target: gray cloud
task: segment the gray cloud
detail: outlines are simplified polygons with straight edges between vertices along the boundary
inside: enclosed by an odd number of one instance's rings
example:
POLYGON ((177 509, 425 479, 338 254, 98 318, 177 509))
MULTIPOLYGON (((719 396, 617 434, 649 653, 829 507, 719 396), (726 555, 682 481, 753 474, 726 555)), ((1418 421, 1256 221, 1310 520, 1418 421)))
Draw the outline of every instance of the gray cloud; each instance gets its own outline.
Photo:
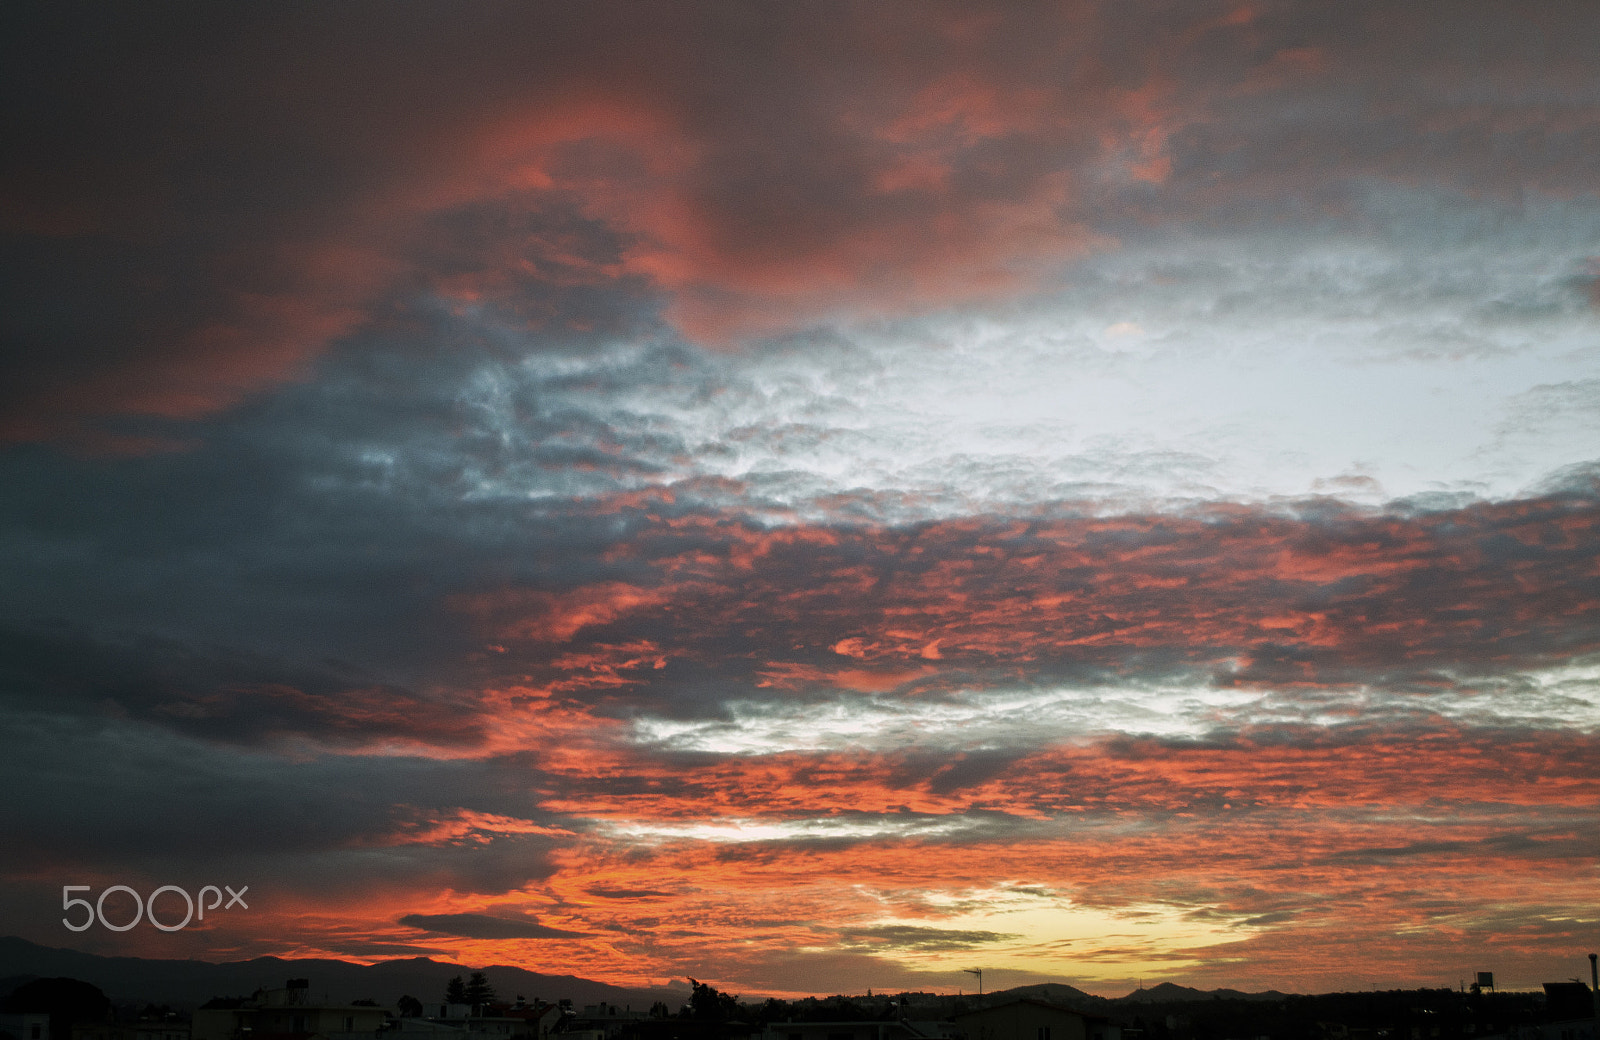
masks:
POLYGON ((972 948, 1019 937, 1012 934, 975 930, 948 929, 902 925, 842 929, 837 932, 848 946, 882 947, 927 950, 952 950, 972 948))
MULTIPOLYGON (((26 872, 88 871, 98 876, 119 874, 141 884, 214 884, 218 871, 242 878, 263 895, 328 894, 394 884, 439 884, 491 893, 513 890, 551 872, 547 854, 560 840, 545 834, 446 827, 443 835, 433 833, 468 811, 516 819, 552 820, 528 804, 525 785, 537 782, 537 773, 486 761, 312 754, 279 755, 224 749, 145 724, 115 719, 71 719, 10 711, 0 718, 0 730, 16 749, 5 765, 6 784, 15 795, 8 821, 17 839, 11 868, 26 872)), ((39 895, 30 881, 33 910, 60 902, 39 895)))
POLYGON ((142 633, 98 639, 63 623, 0 627, 0 672, 12 707, 96 715, 112 713, 162 725, 181 733, 223 743, 269 746, 285 738, 303 738, 328 747, 396 740, 446 746, 474 745, 483 739, 482 723, 470 704, 457 699, 430 699, 393 686, 363 683, 356 669, 329 661, 318 668, 305 668, 243 651, 192 647, 142 633))
POLYGON ((580 938, 587 934, 547 927, 535 921, 513 919, 473 913, 427 915, 410 913, 399 918, 399 923, 428 932, 481 939, 580 938))
POLYGON ((652 889, 621 888, 609 886, 593 886, 586 890, 591 894, 610 899, 622 899, 631 900, 661 898, 669 897, 675 893, 652 889))

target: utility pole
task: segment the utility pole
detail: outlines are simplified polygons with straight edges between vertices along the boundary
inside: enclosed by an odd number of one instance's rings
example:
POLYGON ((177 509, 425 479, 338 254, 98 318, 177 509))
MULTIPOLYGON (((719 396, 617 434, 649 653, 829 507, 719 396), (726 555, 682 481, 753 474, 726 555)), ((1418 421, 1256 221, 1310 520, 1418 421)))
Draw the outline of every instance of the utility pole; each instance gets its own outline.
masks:
POLYGON ((973 974, 977 977, 978 985, 978 1003, 980 1007, 982 1006, 983 986, 982 973, 982 969, 962 969, 966 973, 973 974))
POLYGON ((1600 967, 1597 967, 1597 954, 1592 952, 1587 955, 1591 966, 1591 1000, 1594 1019, 1593 1034, 1594 1040, 1600 1040, 1600 967))

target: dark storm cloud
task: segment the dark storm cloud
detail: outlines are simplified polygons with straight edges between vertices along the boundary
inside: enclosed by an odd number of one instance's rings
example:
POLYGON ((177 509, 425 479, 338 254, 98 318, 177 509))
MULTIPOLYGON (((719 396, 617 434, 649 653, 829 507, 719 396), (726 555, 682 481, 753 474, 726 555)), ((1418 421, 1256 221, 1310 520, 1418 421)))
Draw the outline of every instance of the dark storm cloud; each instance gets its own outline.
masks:
POLYGON ((457 858, 488 889, 514 888, 547 869, 541 858, 554 842, 516 821, 534 814, 525 786, 537 780, 530 771, 500 768, 478 760, 446 761, 394 756, 292 758, 219 749, 148 726, 117 720, 76 720, 13 712, 4 719, 5 734, 16 750, 7 763, 17 866, 44 866, 61 857, 103 867, 136 863, 187 874, 218 863, 302 861, 306 885, 337 885, 339 872, 360 861, 368 881, 433 875, 457 858))
POLYGON ((428 932, 480 939, 580 938, 587 934, 552 928, 531 920, 517 920, 483 914, 462 913, 458 914, 407 914, 398 919, 398 923, 428 932))
POLYGON ((650 889, 632 889, 598 886, 587 889, 588 893, 608 899, 619 899, 632 900, 670 897, 674 893, 650 889))
POLYGON ((986 749, 950 756, 940 762, 916 762, 914 757, 907 761, 908 771, 914 776, 917 764, 928 770, 926 782, 928 790, 935 794, 945 794, 977 787, 1012 768, 1016 759, 1015 749, 986 749))
POLYGON ((1476 858, 1507 858, 1532 864, 1557 865, 1591 860, 1600 854, 1600 840, 1581 827, 1573 827, 1571 817, 1552 811, 1546 818, 1528 820, 1519 828, 1468 840, 1415 841, 1389 847, 1353 848, 1341 850, 1328 858, 1327 863, 1357 863, 1373 866, 1383 866, 1401 859, 1418 858, 1441 863, 1470 861, 1476 858))
POLYGON ((291 666, 240 651, 200 650, 148 635, 98 639, 63 625, 0 626, 0 682, 5 684, 7 702, 15 709, 96 714, 109 712, 163 725, 181 733, 223 743, 263 745, 293 734, 330 747, 397 740, 440 745, 475 745, 482 740, 482 723, 467 703, 431 700, 392 686, 362 684, 349 670, 294 671, 291 666))
MULTIPOLYGON (((569 373, 533 378, 493 361, 492 348, 470 345, 444 357, 424 346, 435 334, 446 340, 483 325, 438 318, 376 334, 325 365, 322 379, 241 410, 186 451, 120 459, 70 457, 35 448, 17 448, 0 460, 8 493, 0 503, 0 614, 13 645, 14 696, 121 697, 134 711, 216 695, 276 702, 274 710, 300 716, 336 690, 389 689, 427 715, 434 687, 471 673, 485 641, 446 601, 485 587, 530 580, 556 588, 617 574, 600 559, 620 528, 569 509, 567 496, 629 487, 628 474, 657 468, 684 445, 628 415, 586 415, 572 399, 588 392, 569 373)), ((664 348, 612 369, 595 365, 596 378, 644 384, 681 363, 682 353, 664 348)), ((195 712, 226 730, 229 710, 195 712)), ((440 738, 472 727, 441 719, 440 738)))
POLYGON ((950 929, 902 925, 846 929, 838 931, 847 947, 869 947, 877 946, 929 950, 951 950, 966 949, 1018 937, 1010 934, 983 931, 950 929))
POLYGON ((343 756, 291 748, 288 755, 227 748, 122 718, 72 718, 8 705, 0 720, 0 734, 9 749, 4 766, 10 881, 0 902, 0 914, 19 930, 58 934, 61 883, 127 884, 146 894, 161 885, 250 884, 255 918, 219 919, 213 926, 245 930, 308 901, 386 900, 390 893, 449 889, 495 895, 520 889, 553 873, 551 855, 566 839, 528 795, 539 782, 536 770, 495 762, 391 756, 343 756))
POLYGON ((428 957, 449 961, 452 951, 434 947, 415 944, 330 939, 326 946, 330 952, 358 958, 405 958, 428 957))

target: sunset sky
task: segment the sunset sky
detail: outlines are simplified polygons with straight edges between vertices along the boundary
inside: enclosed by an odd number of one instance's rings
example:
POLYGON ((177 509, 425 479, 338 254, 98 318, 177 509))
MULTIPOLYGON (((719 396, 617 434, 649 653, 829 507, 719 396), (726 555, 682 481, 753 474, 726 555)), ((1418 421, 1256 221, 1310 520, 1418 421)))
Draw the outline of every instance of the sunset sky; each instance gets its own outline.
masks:
POLYGON ((1058 980, 1112 996, 1155 981, 1289 991, 1455 984, 1481 969, 1513 989, 1579 974, 1600 933, 1600 5, 1217 0, 541 4, 540 3, 7 4, 0 11, 0 933, 98 953, 233 960, 268 954, 374 960, 422 955, 646 985, 691 975, 741 995, 972 988, 1058 980), (175 932, 64 928, 61 887, 249 885, 248 903, 175 932))

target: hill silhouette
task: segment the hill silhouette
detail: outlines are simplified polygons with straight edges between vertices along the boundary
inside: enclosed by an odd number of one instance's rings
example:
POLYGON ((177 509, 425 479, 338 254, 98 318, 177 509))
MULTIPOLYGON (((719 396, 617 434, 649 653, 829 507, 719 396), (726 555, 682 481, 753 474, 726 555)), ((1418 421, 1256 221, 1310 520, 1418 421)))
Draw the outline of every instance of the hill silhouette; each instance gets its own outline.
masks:
POLYGON ((1250 993, 1228 988, 1206 991, 1165 982, 1152 987, 1137 989, 1132 993, 1110 1002, 1119 1005, 1182 1003, 1211 999, 1272 1001, 1285 999, 1286 994, 1273 990, 1256 993, 1250 993))
MULTIPOLYGON (((286 959, 271 957, 224 963, 101 956, 39 945, 14 936, 0 938, 0 977, 15 985, 35 977, 66 976, 93 984, 114 1001, 151 1001, 189 1010, 215 996, 245 996, 260 988, 281 987, 288 977, 309 978, 313 999, 339 1002, 370 998, 387 1007, 406 994, 427 1002, 440 1001, 450 978, 479 968, 421 957, 387 961, 368 966, 335 959, 286 959)), ((575 976, 543 974, 511 966, 493 965, 481 969, 499 995, 553 1000, 567 998, 580 1005, 603 1002, 648 1009, 654 1000, 682 1003, 686 990, 623 988, 575 976)))

